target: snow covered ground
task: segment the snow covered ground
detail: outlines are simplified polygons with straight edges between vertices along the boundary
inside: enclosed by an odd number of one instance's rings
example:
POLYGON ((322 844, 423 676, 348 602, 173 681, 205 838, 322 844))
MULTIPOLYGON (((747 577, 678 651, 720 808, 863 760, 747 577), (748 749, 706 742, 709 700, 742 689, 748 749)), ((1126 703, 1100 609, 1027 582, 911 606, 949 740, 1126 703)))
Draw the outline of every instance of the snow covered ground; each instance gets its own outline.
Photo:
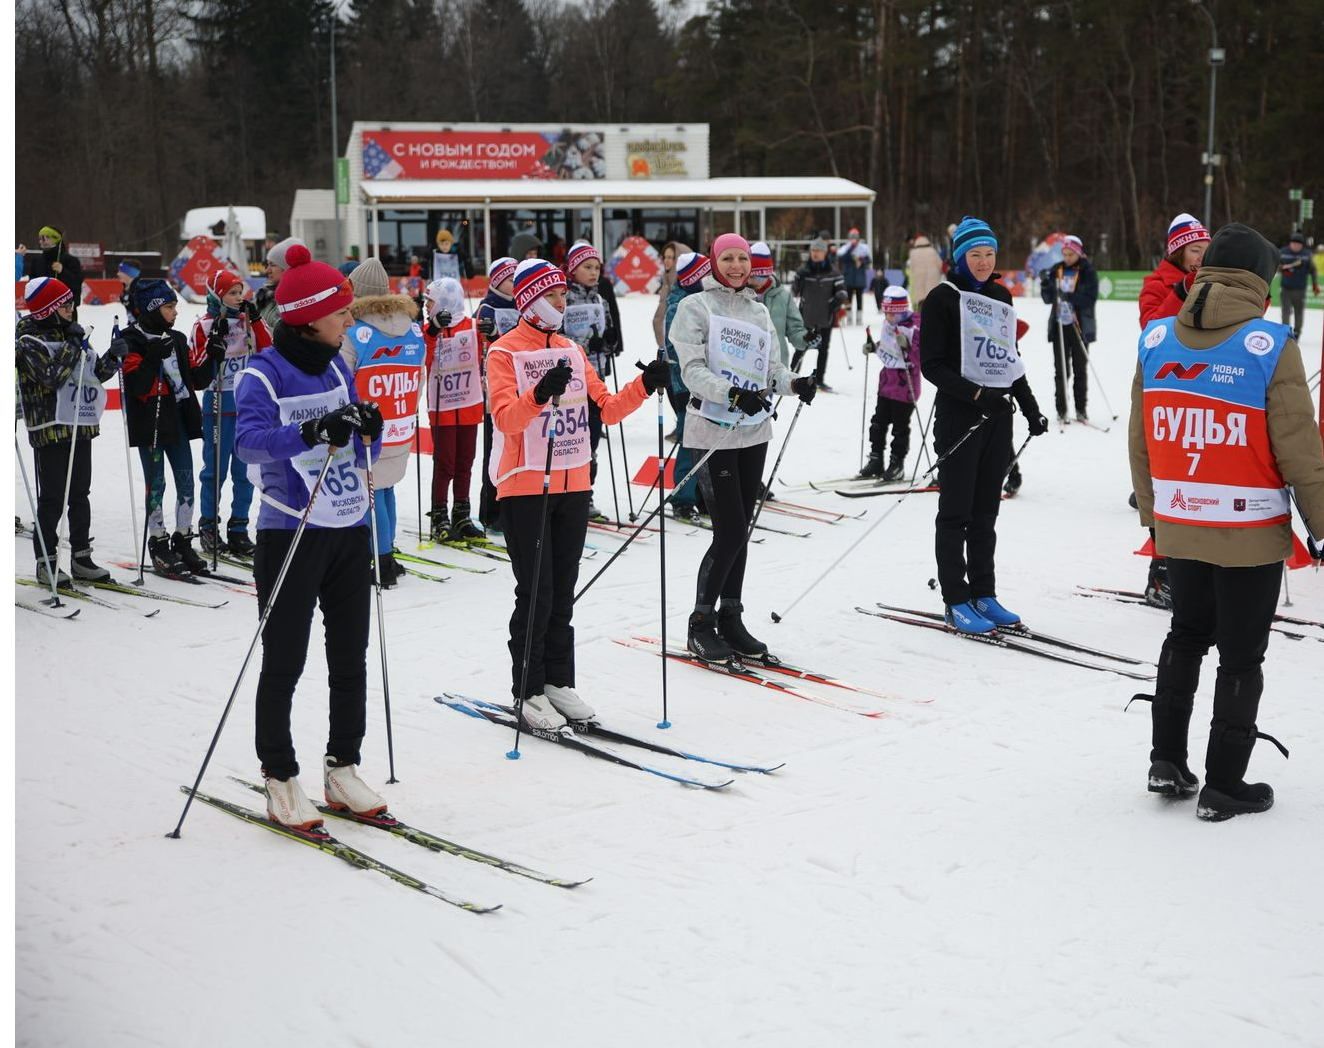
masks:
MULTIPOLYGON (((794 500, 868 515, 831 526, 765 513, 766 523, 812 531, 812 539, 773 535, 753 549, 746 595, 749 621, 785 658, 927 704, 808 689, 887 714, 871 720, 673 664, 669 730, 659 732, 660 660, 612 641, 658 630, 656 537, 636 542, 577 608, 579 689, 612 725, 709 756, 787 764, 773 776, 741 776, 724 792, 695 791, 526 738, 520 762, 505 760, 510 736, 432 701, 445 688, 506 701, 512 581, 505 567, 448 551, 440 558, 498 569, 488 576, 451 572, 444 586, 411 577, 386 596, 397 785, 382 787, 399 817, 449 838, 591 884, 562 891, 347 824, 329 827, 343 839, 432 883, 504 909, 474 917, 196 804, 179 840, 168 840, 257 621, 252 599, 209 585, 222 610, 163 605, 157 618, 87 606, 73 623, 16 611, 16 1027, 18 1043, 46 1048, 251 1045, 386 1046, 434 1044, 643 1045, 1319 1045, 1324 1037, 1324 779, 1320 641, 1272 637, 1260 723, 1294 752, 1289 762, 1262 745, 1250 768, 1278 791, 1273 812, 1213 826, 1146 793, 1149 707, 1122 708, 1143 683, 973 644, 855 613, 876 601, 933 609, 932 495, 913 495, 779 626, 769 622, 892 502, 797 491, 794 500)), ((1029 445, 1022 494, 1002 507, 999 595, 1034 627, 1152 660, 1165 632, 1162 612, 1076 596, 1075 585, 1140 588, 1146 563, 1131 553, 1145 537, 1128 505, 1125 420, 1137 329, 1135 304, 1102 303, 1091 410, 1111 431, 1072 426, 1029 445)), ((863 327, 846 329, 853 372, 837 347, 827 376, 838 391, 805 409, 780 473, 788 484, 852 473, 859 464, 863 327)), ((111 413, 95 446, 93 531, 99 560, 132 559, 121 422, 111 413)), ((219 745, 204 787, 241 804, 262 804, 225 777, 258 775, 251 740, 255 664, 219 745)), ((296 738, 313 793, 327 709, 317 632, 295 707, 296 738)), ((681 637, 706 534, 668 533, 669 635, 681 637)), ((364 776, 378 786, 388 775, 375 628, 364 776)), ((1043 408, 1052 414, 1051 360, 1043 336, 1048 307, 1027 303, 1029 374, 1043 408)), ((632 360, 651 351, 651 297, 622 301, 632 360)), ((1291 573, 1293 612, 1324 620, 1324 575, 1291 573)), ((632 470, 657 441, 651 403, 626 423, 632 470)), ((1200 775, 1213 672, 1209 664, 1191 736, 1200 775)), ((630 752, 644 762, 711 778, 718 769, 630 752)), ((112 310, 84 309, 98 347, 107 343, 112 310)), ((1322 314, 1310 311, 1304 342, 1317 367, 1322 314)), ((402 521, 414 522, 414 477, 399 487, 402 521)), ((27 540, 15 540, 16 572, 29 576, 33 560, 27 540)), ((604 467, 596 501, 612 504, 604 467)), ((31 517, 16 479, 16 512, 31 517)))

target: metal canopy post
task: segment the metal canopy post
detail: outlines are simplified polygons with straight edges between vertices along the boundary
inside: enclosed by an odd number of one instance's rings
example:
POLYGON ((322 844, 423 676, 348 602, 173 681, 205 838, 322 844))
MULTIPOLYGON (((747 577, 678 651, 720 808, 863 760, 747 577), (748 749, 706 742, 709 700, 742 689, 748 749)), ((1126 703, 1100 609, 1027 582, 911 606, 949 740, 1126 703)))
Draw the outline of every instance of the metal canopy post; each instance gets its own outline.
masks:
POLYGON ((380 257, 380 217, 377 199, 374 198, 372 210, 372 246, 371 257, 380 257))
POLYGON ((491 197, 484 199, 483 210, 486 252, 486 262, 485 271, 491 264, 494 258, 494 234, 492 224, 491 197))

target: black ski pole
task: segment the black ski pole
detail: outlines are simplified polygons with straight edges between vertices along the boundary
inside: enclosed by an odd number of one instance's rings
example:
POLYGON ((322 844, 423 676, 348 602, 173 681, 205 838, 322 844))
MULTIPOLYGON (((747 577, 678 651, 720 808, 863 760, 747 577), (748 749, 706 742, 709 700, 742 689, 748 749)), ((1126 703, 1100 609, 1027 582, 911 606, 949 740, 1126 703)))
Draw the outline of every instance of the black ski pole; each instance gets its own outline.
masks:
MULTIPOLYGON (((879 517, 808 586, 782 613, 772 612, 771 616, 773 623, 779 623, 821 582, 834 570, 885 520, 914 492, 908 491, 902 495, 879 517)), ((925 479, 932 475, 946 459, 958 450, 987 420, 987 415, 971 426, 952 447, 939 456, 933 467, 924 474, 925 479)))
POLYGON ((617 491, 616 477, 614 469, 614 457, 612 453, 610 434, 610 426, 601 425, 601 438, 607 443, 607 455, 613 499, 614 521, 619 524, 621 517, 619 511, 619 503, 617 491))
POLYGON ((683 479, 678 480, 674 483, 671 493, 664 496, 659 492, 659 504, 634 530, 625 541, 589 581, 580 590, 574 597, 575 604, 611 566, 618 558, 675 496, 676 494, 692 476, 697 476, 698 472, 715 452, 722 449, 736 431, 736 427, 732 425, 726 436, 713 447, 707 450, 697 463, 692 466, 683 479))
MULTIPOLYGON (((539 532, 536 540, 534 569, 527 606, 527 613, 524 625, 526 635, 523 655, 520 692, 516 699, 515 712, 516 729, 514 747, 506 753, 507 759, 516 760, 520 758, 519 743, 522 726, 522 709, 525 699, 530 665, 535 615, 550 498, 550 483, 557 424, 559 418, 560 396, 552 396, 551 401, 552 410, 549 418, 547 448, 542 489, 539 532)), ((568 361, 565 357, 557 360, 557 367, 568 366, 568 361)))
MULTIPOLYGON (((222 365, 217 365, 217 372, 214 383, 213 396, 213 438, 212 442, 213 458, 213 519, 214 529, 212 555, 212 572, 218 572, 220 536, 221 449, 222 401, 222 393, 224 369, 222 365)), ((218 325, 223 317, 218 317, 215 321, 218 325)), ((232 510, 233 508, 233 492, 232 488, 232 510)))
POLYGON ((927 445, 928 435, 931 429, 933 419, 936 406, 936 399, 931 402, 929 415, 921 427, 921 448, 924 456, 917 456, 915 468, 911 475, 910 482, 908 486, 912 488, 916 486, 919 474, 921 457, 928 458, 927 445))
MULTIPOLYGON (((664 656, 661 660, 662 682, 662 720, 656 725, 660 729, 666 729, 671 726, 668 716, 668 692, 667 659, 665 655, 667 648, 667 610, 665 532, 666 515, 664 511, 659 517, 660 583, 660 607, 661 645, 664 656)), ((667 457, 664 453, 665 412, 663 387, 659 386, 657 393, 658 471, 656 484, 659 498, 659 507, 662 503, 665 487, 665 472, 667 457)), ((657 359, 665 364, 665 350, 659 346, 657 359)))
POLYGON ((765 483, 746 532, 745 544, 748 545, 750 538, 769 495, 781 462, 805 404, 802 399, 798 404, 774 465, 765 483))
MULTIPOLYGON (((625 439, 623 422, 617 424, 618 432, 622 449, 623 477, 623 484, 627 494, 627 504, 629 511, 629 520, 632 524, 636 519, 637 515, 633 505, 631 485, 631 477, 628 459, 628 450, 625 439)), ((614 393, 619 394, 620 390, 617 372, 617 364, 614 360, 611 367, 614 393)), ((619 510, 615 519, 620 520, 619 510)), ((592 331, 597 335, 597 330, 595 326, 592 331)), ((609 455, 611 450, 609 441, 609 455)), ((616 360, 620 360, 618 354, 616 360)))
MULTIPOLYGON (((69 497, 77 446, 77 435, 81 416, 83 379, 89 348, 85 340, 82 348, 75 390, 73 410, 73 421, 70 428, 71 433, 69 453, 66 471, 66 477, 60 509, 60 516, 57 521, 56 556, 51 568, 58 570, 58 551, 61 537, 67 517, 69 497)), ((71 559, 75 552, 71 546, 71 559)))
MULTIPOLYGON (((132 489, 132 478, 130 440, 127 419, 127 403, 123 375, 123 361, 121 357, 117 373, 120 398, 120 412, 124 437, 124 450, 126 469, 126 481, 130 503, 131 537, 137 537, 138 533, 136 510, 136 497, 132 489)), ((117 315, 113 320, 112 335, 112 345, 121 338, 117 315)), ((145 582, 141 575, 141 560, 139 566, 139 577, 135 582, 141 587, 145 582)))
POLYGON ((372 561, 383 684, 389 772, 388 784, 397 784, 394 765, 392 722, 390 700, 388 665, 382 596, 378 527, 375 514, 376 496, 373 473, 371 443, 365 444, 366 464, 366 478, 369 500, 369 515, 373 554, 372 561))
POLYGON ((1083 337, 1083 332, 1077 318, 1073 323, 1089 368, 1112 421, 1117 421, 1119 417, 1114 411, 1108 397, 1103 383, 1093 363, 1089 348, 1083 337))
MULTIPOLYGON (((15 451, 34 521, 34 530, 41 548, 43 561, 46 565, 51 591, 51 598, 44 602, 55 608, 64 607, 58 596, 58 571, 57 558, 52 557, 46 543, 44 534, 22 455, 17 432, 15 432, 15 451)), ((58 534, 57 536, 57 554, 58 552, 58 534)))
POLYGON ((211 759, 268 619, 275 605, 307 522, 310 512, 327 474, 333 458, 333 449, 328 445, 326 459, 310 492, 309 501, 301 516, 290 545, 265 606, 233 687, 203 761, 175 828, 167 837, 179 839, 183 824, 211 759))
MULTIPOLYGON (((862 470, 865 464, 866 430, 867 410, 869 398, 868 380, 869 374, 869 354, 865 358, 865 364, 863 370, 863 390, 861 416, 860 461, 860 469, 862 470)), ((866 347, 872 340, 870 328, 866 326, 866 347)))

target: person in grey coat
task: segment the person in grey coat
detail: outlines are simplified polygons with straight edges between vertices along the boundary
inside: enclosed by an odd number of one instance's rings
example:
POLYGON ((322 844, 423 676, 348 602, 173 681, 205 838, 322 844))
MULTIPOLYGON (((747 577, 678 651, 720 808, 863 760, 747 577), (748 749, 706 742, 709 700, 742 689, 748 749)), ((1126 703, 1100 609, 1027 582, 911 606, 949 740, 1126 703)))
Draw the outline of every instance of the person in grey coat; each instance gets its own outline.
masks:
POLYGON ((742 594, 747 552, 746 538, 761 485, 771 427, 769 394, 794 395, 811 404, 817 389, 814 378, 797 376, 781 363, 776 353, 777 335, 767 309, 750 288, 751 248, 739 234, 724 233, 715 240, 711 251, 712 275, 703 279, 703 290, 680 301, 669 334, 692 398, 684 431, 683 446, 703 452, 714 449, 700 482, 713 526, 713 539, 699 567, 695 609, 690 617, 687 644, 690 651, 706 662, 725 663, 738 656, 757 658, 767 654, 767 646, 751 636, 742 621, 742 594))

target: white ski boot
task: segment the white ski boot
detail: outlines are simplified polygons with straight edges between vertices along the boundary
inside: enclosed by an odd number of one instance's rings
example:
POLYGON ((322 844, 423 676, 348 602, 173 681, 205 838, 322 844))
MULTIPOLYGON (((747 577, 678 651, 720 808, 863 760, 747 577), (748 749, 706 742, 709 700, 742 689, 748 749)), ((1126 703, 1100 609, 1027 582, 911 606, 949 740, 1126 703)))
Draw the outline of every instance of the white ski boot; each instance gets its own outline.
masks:
POLYGON ((273 821, 294 829, 311 830, 322 825, 324 818, 305 794, 296 775, 285 781, 270 777, 265 778, 268 817, 273 821))
POLYGON ((386 801, 359 778, 355 764, 341 764, 329 755, 324 758, 324 789, 327 805, 338 810, 348 810, 359 816, 374 816, 386 811, 388 806, 386 801))
POLYGON ((544 694, 556 710, 568 721, 586 721, 592 719, 595 715, 594 709, 584 702, 573 688, 556 686, 548 684, 544 688, 544 694))
POLYGON ((566 725, 566 719, 549 700, 546 696, 541 694, 526 698, 520 706, 522 718, 530 728, 555 732, 566 725))
MULTIPOLYGON (((37 558, 36 577, 38 582, 45 586, 49 586, 50 582, 51 558, 37 558)), ((55 565, 57 588, 68 588, 73 585, 69 575, 55 565)))

